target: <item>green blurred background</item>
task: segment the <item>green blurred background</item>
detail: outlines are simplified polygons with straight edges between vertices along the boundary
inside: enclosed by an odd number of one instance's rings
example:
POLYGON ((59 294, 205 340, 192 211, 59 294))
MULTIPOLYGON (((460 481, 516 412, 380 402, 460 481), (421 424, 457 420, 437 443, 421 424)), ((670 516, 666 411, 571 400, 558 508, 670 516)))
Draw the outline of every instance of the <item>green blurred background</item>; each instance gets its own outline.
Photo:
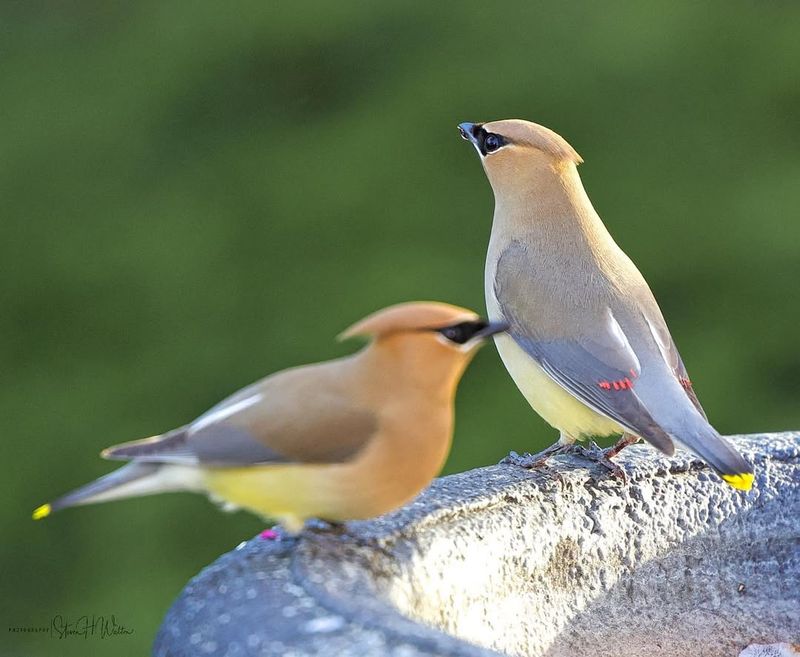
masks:
MULTIPOLYGON (((8 626, 45 626, 53 615, 113 614, 135 634, 103 641, 13 635, 0 626, 0 655, 146 654, 161 617, 187 580, 213 559, 263 528, 254 516, 220 514, 201 496, 170 495, 68 511, 38 524, 28 518, 32 507, 110 470, 96 455, 104 446, 181 425, 244 384, 283 367, 349 353, 358 345, 335 343, 336 333, 371 310, 405 299, 439 299, 483 310, 483 266, 493 202, 476 154, 457 134, 456 123, 522 116, 555 128, 583 154, 582 176, 595 205, 618 242, 637 262, 656 293, 709 415, 723 433, 775 430, 800 427, 800 351, 798 345, 800 258, 800 4, 786 2, 640 3, 366 3, 3 2, 0 6, 0 203, 2 410, 5 437, 3 465, 2 622, 8 626)), ((495 462, 509 449, 541 449, 557 435, 529 410, 490 346, 479 355, 459 389, 456 440, 447 472, 495 462)))

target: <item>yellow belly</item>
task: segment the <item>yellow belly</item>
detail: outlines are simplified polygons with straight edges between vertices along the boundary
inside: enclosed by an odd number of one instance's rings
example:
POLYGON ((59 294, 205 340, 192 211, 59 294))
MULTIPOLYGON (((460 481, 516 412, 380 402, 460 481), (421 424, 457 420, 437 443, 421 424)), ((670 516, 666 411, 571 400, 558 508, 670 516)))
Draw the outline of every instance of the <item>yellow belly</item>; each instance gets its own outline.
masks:
POLYGON ((299 531, 307 518, 322 518, 334 521, 340 521, 360 517, 363 511, 358 508, 359 497, 350 495, 333 481, 336 468, 343 466, 279 465, 266 465, 232 468, 214 468, 205 471, 206 485, 212 496, 267 518, 278 520, 291 534, 299 531))
POLYGON ((277 520, 291 533, 299 531, 306 519, 315 518, 339 522, 375 517, 391 511, 409 501, 427 486, 443 465, 449 448, 448 439, 433 457, 427 458, 395 451, 375 441, 354 461, 338 464, 280 464, 204 470, 205 486, 212 496, 265 517, 277 520))
POLYGON ((614 421, 594 411, 580 401, 549 377, 533 359, 508 335, 498 335, 495 339, 498 351, 507 369, 518 387, 530 405, 543 419, 568 437, 579 439, 592 436, 605 436, 623 433, 622 427, 614 421))

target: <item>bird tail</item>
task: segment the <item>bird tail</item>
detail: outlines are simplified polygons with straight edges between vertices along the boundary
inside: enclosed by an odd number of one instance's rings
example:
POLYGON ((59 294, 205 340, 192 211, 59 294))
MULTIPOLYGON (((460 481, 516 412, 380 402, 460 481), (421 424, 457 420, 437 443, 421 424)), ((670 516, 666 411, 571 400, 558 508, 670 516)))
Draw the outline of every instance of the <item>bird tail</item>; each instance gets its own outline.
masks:
POLYGON ((735 449, 728 440, 715 431, 711 426, 707 425, 703 432, 692 432, 687 435, 680 436, 679 440, 688 448, 694 452, 714 469, 725 482, 737 489, 747 491, 751 489, 754 481, 754 469, 735 449))
POLYGON ((154 463, 132 462, 49 503, 38 507, 31 516, 36 520, 43 518, 60 509, 79 505, 90 504, 174 490, 184 490, 196 488, 193 481, 186 478, 198 475, 190 469, 177 466, 154 463))

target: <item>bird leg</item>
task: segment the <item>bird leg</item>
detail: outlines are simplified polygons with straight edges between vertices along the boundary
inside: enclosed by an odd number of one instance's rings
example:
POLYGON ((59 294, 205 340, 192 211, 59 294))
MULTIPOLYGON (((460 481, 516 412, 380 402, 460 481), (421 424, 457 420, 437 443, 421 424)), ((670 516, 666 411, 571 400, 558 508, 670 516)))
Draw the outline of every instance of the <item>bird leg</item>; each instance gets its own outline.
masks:
POLYGON ((537 469, 545 466, 549 458, 558 454, 569 452, 572 448, 572 445, 558 442, 535 454, 525 453, 521 455, 514 451, 512 451, 504 458, 499 463, 514 465, 527 469, 537 469))
POLYGON ((528 469, 537 469, 546 466, 548 459, 558 454, 575 454, 596 462, 607 468, 613 477, 626 481, 627 477, 623 468, 610 460, 617 455, 626 447, 639 441, 638 437, 625 432, 622 437, 612 447, 605 449, 601 448, 593 442, 587 447, 576 444, 570 436, 562 435, 558 442, 536 454, 525 453, 521 455, 513 451, 499 463, 516 465, 528 469))
POLYGON ((348 533, 347 525, 343 522, 331 521, 319 518, 310 518, 305 523, 304 529, 312 533, 321 534, 343 535, 348 533))
POLYGON ((587 459, 595 462, 607 468, 610 472, 612 477, 617 478, 624 482, 627 482, 627 476, 623 468, 609 459, 606 453, 608 451, 600 447, 592 440, 587 447, 577 446, 576 452, 581 456, 587 459))
POLYGON ((624 448, 637 443, 640 439, 639 437, 628 433, 623 433, 622 437, 611 447, 605 450, 605 456, 607 459, 611 459, 621 452, 624 448))
POLYGON ((580 454, 586 458, 596 462, 604 466, 611 472, 611 476, 620 479, 623 483, 627 481, 627 476, 623 468, 611 460, 614 457, 626 447, 639 441, 638 437, 628 433, 624 433, 622 437, 611 447, 606 449, 600 448, 593 440, 588 448, 580 447, 580 454))
POLYGON ((390 551, 384 546, 380 540, 374 537, 366 537, 355 533, 346 523, 314 518, 307 521, 304 529, 311 534, 326 538, 349 541, 358 547, 380 551, 386 556, 392 557, 390 551))

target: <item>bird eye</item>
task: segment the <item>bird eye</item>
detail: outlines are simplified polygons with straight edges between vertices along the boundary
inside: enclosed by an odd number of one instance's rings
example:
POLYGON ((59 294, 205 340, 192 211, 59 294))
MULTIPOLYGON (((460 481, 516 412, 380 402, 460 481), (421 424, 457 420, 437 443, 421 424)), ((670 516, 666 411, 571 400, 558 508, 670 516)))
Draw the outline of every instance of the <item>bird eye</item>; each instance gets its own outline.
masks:
POLYGON ((464 322, 439 329, 439 333, 448 340, 457 344, 463 344, 469 341, 479 331, 486 327, 486 323, 481 321, 476 321, 472 322, 464 322))
POLYGON ((487 153, 493 152, 500 148, 504 143, 504 141, 501 136, 493 133, 490 133, 486 135, 484 142, 484 148, 487 153))
POLYGON ((462 344, 466 341, 465 336, 465 332, 462 326, 455 326, 449 327, 440 330, 440 332, 444 337, 453 342, 457 343, 462 344))

